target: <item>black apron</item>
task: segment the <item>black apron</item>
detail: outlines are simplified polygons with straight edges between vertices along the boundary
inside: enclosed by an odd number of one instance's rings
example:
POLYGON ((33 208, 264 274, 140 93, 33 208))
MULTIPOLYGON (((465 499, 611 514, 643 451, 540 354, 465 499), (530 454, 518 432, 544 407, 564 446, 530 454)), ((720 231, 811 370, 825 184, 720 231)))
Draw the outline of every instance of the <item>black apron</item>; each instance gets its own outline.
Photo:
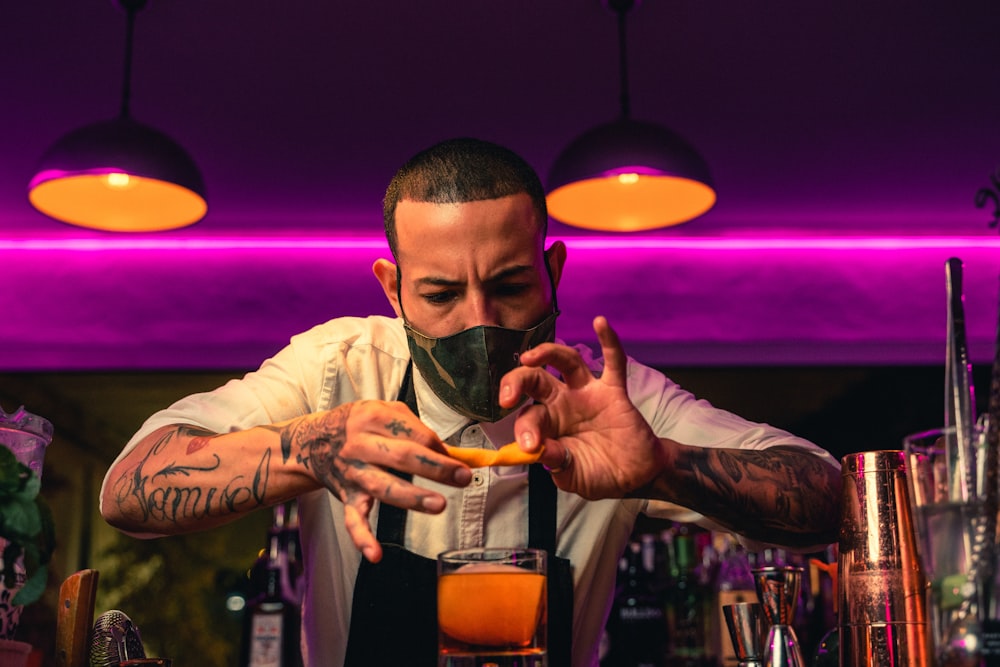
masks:
MULTIPOLYGON (((408 552, 403 545, 407 510, 380 502, 376 535, 383 548, 383 558, 378 564, 362 559, 355 585, 345 667, 378 667, 400 665, 419 667, 435 667, 437 663, 437 641, 436 560, 408 552)), ((549 473, 539 464, 529 465, 529 547, 547 550, 548 568, 548 667, 569 667, 571 662, 573 604, 573 584, 570 560, 555 556, 556 514, 556 488, 549 473)), ((413 412, 419 416, 411 376, 413 367, 408 367, 400 391, 400 397, 413 412)), ((397 473, 406 480, 411 476, 397 473)))

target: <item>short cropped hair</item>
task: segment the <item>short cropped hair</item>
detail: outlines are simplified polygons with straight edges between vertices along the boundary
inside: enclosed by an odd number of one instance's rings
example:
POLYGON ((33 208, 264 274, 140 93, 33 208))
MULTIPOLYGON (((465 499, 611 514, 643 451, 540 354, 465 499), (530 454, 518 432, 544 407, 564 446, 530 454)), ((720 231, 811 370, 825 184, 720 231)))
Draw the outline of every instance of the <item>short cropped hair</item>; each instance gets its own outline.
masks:
POLYGON ((401 200, 448 204, 493 199, 525 193, 530 196, 539 219, 543 238, 546 232, 548 216, 544 188, 535 170, 522 158, 511 150, 490 142, 471 138, 457 138, 444 141, 421 151, 404 164, 389 183, 383 202, 383 213, 385 233, 393 257, 397 257, 397 237, 395 223, 395 209, 401 200))

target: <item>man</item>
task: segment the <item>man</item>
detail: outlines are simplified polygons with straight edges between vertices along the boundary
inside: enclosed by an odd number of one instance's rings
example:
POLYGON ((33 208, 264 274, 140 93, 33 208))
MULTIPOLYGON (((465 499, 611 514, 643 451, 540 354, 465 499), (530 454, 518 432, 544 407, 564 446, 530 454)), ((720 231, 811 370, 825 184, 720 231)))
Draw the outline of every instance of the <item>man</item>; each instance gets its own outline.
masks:
POLYGON ((750 540, 805 548, 835 540, 840 478, 836 461, 822 449, 778 429, 744 420, 699 401, 658 373, 629 359, 604 317, 593 322, 604 360, 554 342, 558 286, 567 252, 561 241, 545 247, 546 215, 544 192, 535 172, 512 152, 487 142, 461 138, 433 146, 404 164, 389 186, 383 207, 386 233, 395 263, 381 258, 372 268, 398 318, 339 318, 300 335, 259 369, 210 393, 189 397, 149 418, 108 472, 102 491, 102 513, 110 523, 135 535, 155 536, 211 527, 298 496, 308 584, 303 609, 303 642, 308 665, 434 663, 434 557, 443 550, 476 546, 540 546, 550 550, 550 665, 596 666, 596 651, 614 585, 617 560, 641 511, 690 520, 703 517, 750 540), (516 439, 522 451, 541 454, 541 465, 470 469, 447 455, 443 445, 495 448, 516 439))

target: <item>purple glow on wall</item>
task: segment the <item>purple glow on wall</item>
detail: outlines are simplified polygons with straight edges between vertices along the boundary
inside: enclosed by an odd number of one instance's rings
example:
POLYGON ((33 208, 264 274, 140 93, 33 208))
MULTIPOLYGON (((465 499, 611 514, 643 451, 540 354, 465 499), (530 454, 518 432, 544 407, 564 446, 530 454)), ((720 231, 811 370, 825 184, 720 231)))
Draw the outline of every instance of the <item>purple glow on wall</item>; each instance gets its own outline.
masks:
MULTIPOLYGON (((593 345, 592 318, 606 314, 633 356, 654 364, 683 365, 942 363, 944 346, 944 261, 953 256, 964 259, 967 319, 973 360, 992 360, 997 313, 999 240, 993 237, 757 238, 701 237, 618 237, 566 237, 569 254, 560 290, 559 337, 593 345)), ((4 351, 0 365, 4 370, 162 369, 250 369, 286 343, 291 335, 333 316, 392 314, 369 268, 375 259, 389 255, 383 239, 370 237, 185 237, 166 235, 138 237, 105 236, 70 239, 0 239, 0 257, 5 275, 0 341, 4 351)))

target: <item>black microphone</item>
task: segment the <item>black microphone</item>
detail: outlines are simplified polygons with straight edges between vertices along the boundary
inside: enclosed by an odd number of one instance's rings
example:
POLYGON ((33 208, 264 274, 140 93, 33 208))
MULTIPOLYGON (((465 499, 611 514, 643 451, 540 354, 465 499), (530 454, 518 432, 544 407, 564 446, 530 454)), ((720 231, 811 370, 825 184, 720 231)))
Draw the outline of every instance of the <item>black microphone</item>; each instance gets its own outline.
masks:
POLYGON ((138 628, 126 614, 118 610, 111 610, 101 614, 95 621, 91 637, 89 660, 90 667, 117 667, 126 660, 146 658, 138 628))

